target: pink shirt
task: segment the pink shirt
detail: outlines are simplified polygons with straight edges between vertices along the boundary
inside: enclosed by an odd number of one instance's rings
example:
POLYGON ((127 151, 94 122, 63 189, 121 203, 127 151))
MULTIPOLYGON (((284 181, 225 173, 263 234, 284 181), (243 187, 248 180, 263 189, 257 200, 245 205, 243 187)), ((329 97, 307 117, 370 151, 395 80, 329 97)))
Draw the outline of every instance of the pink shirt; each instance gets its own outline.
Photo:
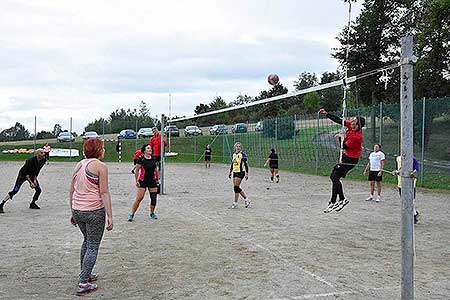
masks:
POLYGON ((87 167, 92 161, 97 159, 84 159, 78 163, 75 173, 73 177, 74 181, 74 192, 72 198, 72 208, 76 210, 85 211, 91 211, 99 209, 104 207, 103 201, 100 196, 99 180, 98 176, 90 172, 87 167))
POLYGON ((43 148, 44 152, 50 152, 51 151, 51 147, 49 146, 44 146, 43 148))

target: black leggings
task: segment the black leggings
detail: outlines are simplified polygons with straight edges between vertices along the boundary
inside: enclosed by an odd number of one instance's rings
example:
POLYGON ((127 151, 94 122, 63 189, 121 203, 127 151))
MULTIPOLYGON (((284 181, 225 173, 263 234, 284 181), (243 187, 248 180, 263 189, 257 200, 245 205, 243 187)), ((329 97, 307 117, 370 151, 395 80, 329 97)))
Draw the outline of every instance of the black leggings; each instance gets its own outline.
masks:
MULTIPOLYGON (((14 195, 16 195, 19 191, 23 183, 27 181, 28 180, 24 177, 19 176, 16 181, 12 191, 9 192, 10 199, 12 199, 14 195)), ((35 188, 35 193, 33 197, 32 202, 33 202, 37 201, 42 191, 40 187, 39 183, 37 179, 31 178, 31 181, 35 181, 37 184, 35 188)))
POLYGON ((330 178, 332 182, 332 194, 330 202, 335 204, 338 194, 340 200, 344 200, 345 198, 341 181, 340 182, 341 178, 345 178, 347 174, 358 162, 359 158, 351 158, 343 154, 342 163, 336 164, 333 169, 332 174, 331 172, 330 178))

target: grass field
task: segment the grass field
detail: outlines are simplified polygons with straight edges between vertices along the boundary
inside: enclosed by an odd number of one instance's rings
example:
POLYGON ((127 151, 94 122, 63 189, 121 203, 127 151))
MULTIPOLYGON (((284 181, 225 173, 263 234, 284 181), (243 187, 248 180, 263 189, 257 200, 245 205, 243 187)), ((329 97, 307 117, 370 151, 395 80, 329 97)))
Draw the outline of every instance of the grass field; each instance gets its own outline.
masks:
MULTIPOLYGON (((280 169, 311 174, 315 174, 328 176, 332 167, 337 161, 339 156, 337 146, 329 126, 317 128, 300 128, 292 139, 278 140, 266 137, 261 133, 250 132, 246 134, 233 134, 216 136, 178 137, 171 138, 171 152, 177 152, 178 156, 166 158, 168 163, 194 163, 203 161, 203 153, 207 144, 211 144, 213 152, 213 162, 228 164, 234 143, 238 141, 242 143, 249 158, 250 167, 262 167, 272 147, 276 148, 280 158, 280 169)), ((440 189, 450 189, 450 168, 440 168, 430 167, 426 165, 424 178, 422 186, 427 188, 440 189)), ((398 128, 390 126, 384 129, 383 141, 385 153, 398 154, 398 140, 397 136, 398 128)), ((148 139, 126 140, 122 142, 122 161, 131 162, 134 151, 143 144, 148 142, 148 139)), ((118 161, 118 156, 115 149, 116 143, 108 140, 105 144, 105 161, 112 162, 118 161)), ((434 134, 430 139, 433 144, 439 144, 442 149, 435 153, 429 152, 426 158, 435 157, 444 157, 443 150, 446 144, 442 140, 442 135, 434 134)), ((360 163, 349 175, 350 179, 367 180, 361 173, 366 163, 365 159, 360 159, 360 163)), ((30 155, 26 154, 0 154, 0 161, 13 160, 23 161, 30 155)), ((386 169, 392 171, 395 167, 395 160, 393 155, 386 160, 386 169)), ((383 181, 396 184, 396 177, 385 174, 383 181)), ((82 142, 78 141, 73 144, 73 148, 79 150, 82 154, 82 142)), ((11 149, 11 145, 0 145, 0 150, 11 149)), ((69 161, 69 158, 52 158, 53 161, 69 161)), ((29 148, 29 145, 15 145, 14 148, 29 148)), ((369 140, 367 131, 365 131, 365 141, 369 140)), ((370 151, 371 145, 366 142, 365 146, 370 151)), ((69 144, 61 144, 68 149, 69 144)), ((37 143, 38 148, 44 143, 37 143)))

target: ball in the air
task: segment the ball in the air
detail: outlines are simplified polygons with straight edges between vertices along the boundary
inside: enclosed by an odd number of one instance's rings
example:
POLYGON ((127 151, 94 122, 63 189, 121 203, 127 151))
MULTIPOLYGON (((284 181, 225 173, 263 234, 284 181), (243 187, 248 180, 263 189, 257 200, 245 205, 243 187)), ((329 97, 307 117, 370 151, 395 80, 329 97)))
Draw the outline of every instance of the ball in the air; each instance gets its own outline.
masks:
POLYGON ((274 85, 275 85, 279 82, 279 78, 278 75, 274 74, 270 74, 267 79, 269 84, 274 85))

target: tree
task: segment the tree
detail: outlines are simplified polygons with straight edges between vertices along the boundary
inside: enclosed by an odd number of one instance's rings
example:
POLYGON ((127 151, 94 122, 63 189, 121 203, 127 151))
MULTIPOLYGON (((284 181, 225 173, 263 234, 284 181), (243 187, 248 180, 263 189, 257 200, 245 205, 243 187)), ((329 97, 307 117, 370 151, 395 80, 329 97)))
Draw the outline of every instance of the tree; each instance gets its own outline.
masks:
MULTIPOLYGON (((255 98, 257 99, 255 100, 260 100, 269 98, 288 93, 288 89, 285 87, 280 83, 274 85, 270 90, 266 91, 261 91, 259 96, 255 98)), ((280 106, 279 102, 270 102, 268 103, 263 105, 262 113, 262 117, 273 117, 277 116, 280 111, 280 106)))
MULTIPOLYGON (((341 85, 340 87, 336 87, 320 90, 319 92, 321 99, 321 106, 324 107, 328 111, 336 111, 341 109, 342 107, 343 91, 341 85)), ((325 72, 321 75, 320 84, 324 84, 336 81, 342 78, 340 72, 325 72)))
POLYGON ((53 131, 53 135, 56 137, 63 131, 61 125, 59 124, 55 124, 54 127, 53 131))
POLYGON ((4 130, 0 132, 0 141, 17 141, 26 140, 30 138, 30 134, 28 130, 21 123, 17 122, 16 122, 14 126, 4 130))
POLYGON ((139 105, 139 115, 141 118, 145 118, 150 117, 150 112, 147 106, 146 101, 145 103, 142 99, 139 105))
POLYGON ((36 134, 36 139, 50 139, 55 137, 52 132, 46 131, 41 131, 36 134))
POLYGON ((316 92, 312 92, 307 94, 306 94, 304 98, 304 105, 307 112, 316 112, 320 109, 321 105, 321 99, 320 95, 316 92))

